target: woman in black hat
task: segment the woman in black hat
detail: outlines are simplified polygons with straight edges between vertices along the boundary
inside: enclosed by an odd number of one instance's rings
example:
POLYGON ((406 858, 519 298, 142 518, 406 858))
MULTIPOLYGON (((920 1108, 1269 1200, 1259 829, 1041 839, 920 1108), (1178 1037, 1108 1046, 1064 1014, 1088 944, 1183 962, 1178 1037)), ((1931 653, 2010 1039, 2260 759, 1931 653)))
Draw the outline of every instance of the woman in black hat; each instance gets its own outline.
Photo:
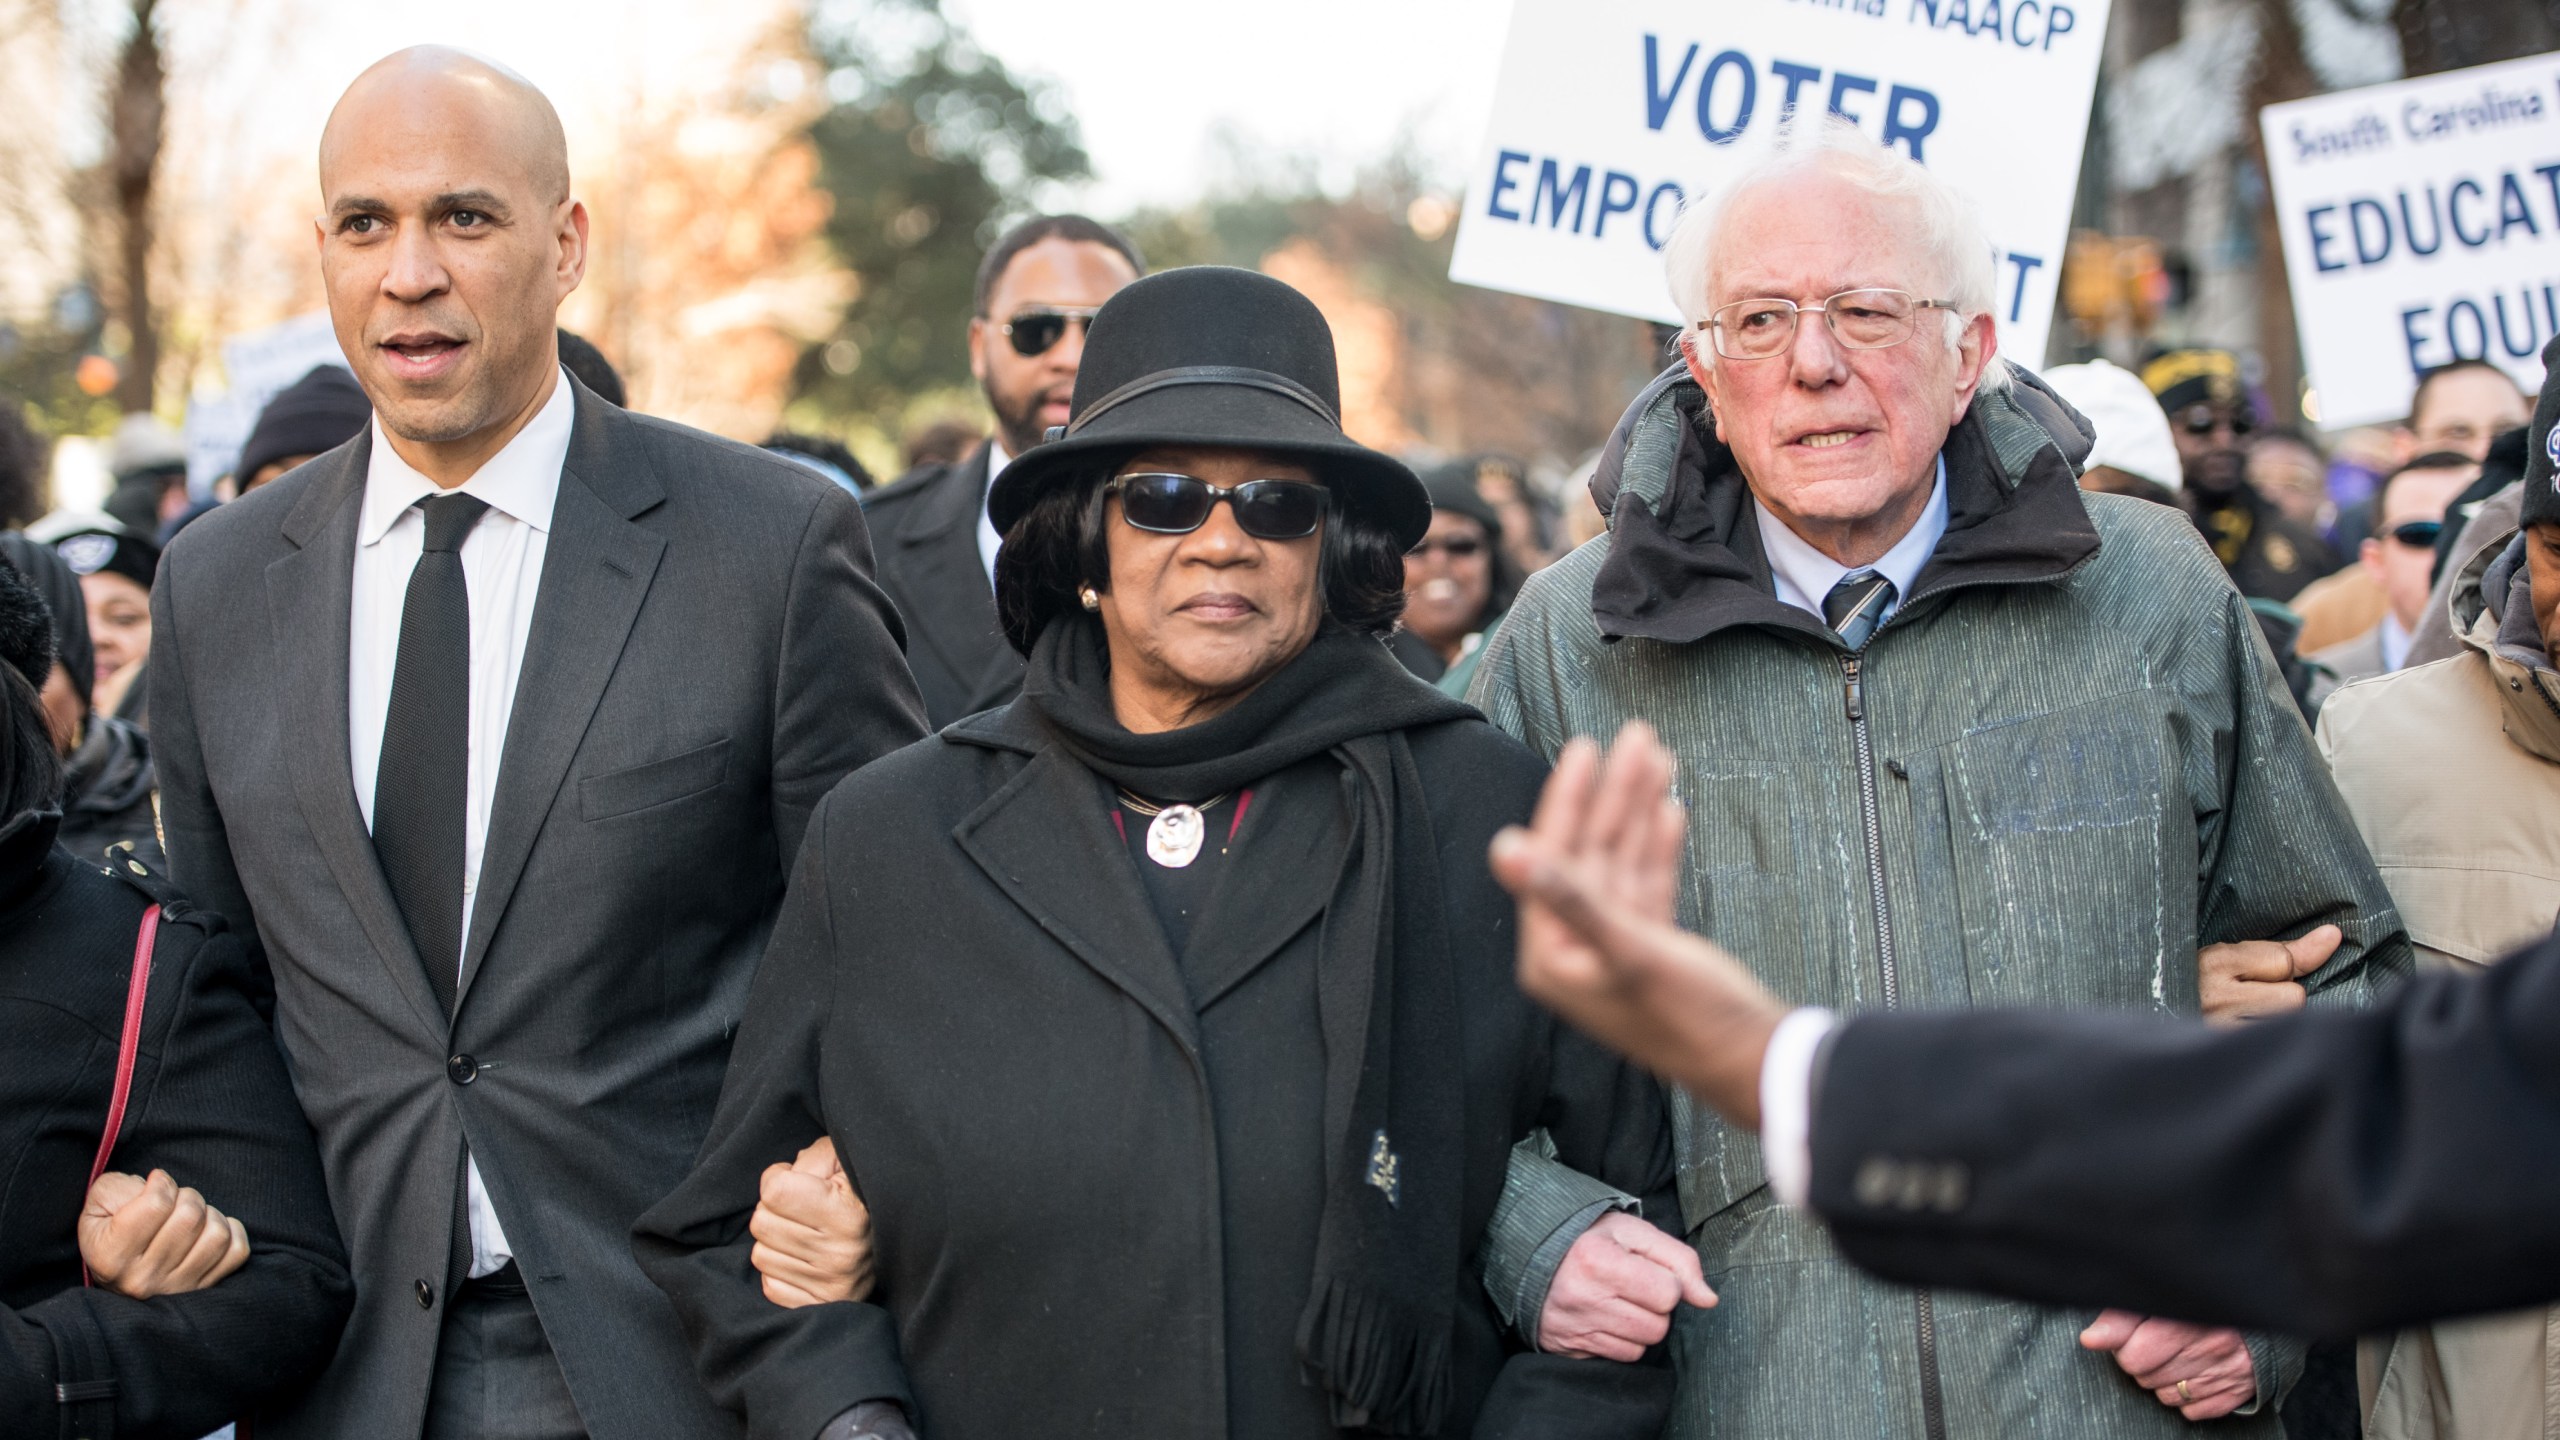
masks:
POLYGON ((1523 577, 1505 546, 1501 514, 1477 490, 1477 462, 1463 460, 1434 469, 1423 480, 1433 510, 1429 530, 1403 560, 1405 600, 1402 624, 1389 644, 1399 660, 1420 677, 1439 685, 1464 657, 1474 652, 1516 596, 1523 577))
POLYGON ((1653 1435, 1668 1397, 1668 1370, 1522 1353, 1497 1320, 1474 1261, 1515 1141, 1545 1126, 1566 1163, 1670 1210, 1668 1143, 1656 1089, 1538 1012, 1514 987, 1512 911, 1482 859, 1495 830, 1529 815, 1544 768, 1521 746, 1404 672, 1380 642, 1401 608, 1402 555, 1429 525, 1429 501, 1405 467, 1342 436, 1330 330, 1299 293, 1250 271, 1169 271, 1125 288, 1094 319, 1065 433, 1012 463, 993 490, 999 614, 1029 666, 1023 697, 859 771, 813 817, 696 1172, 639 1224, 640 1257, 684 1317, 705 1382, 762 1437, 871 1433, 963 1436, 1653 1435), (869 1300, 780 1309, 761 1293, 747 1229, 764 1167, 829 1134, 873 1217, 877 1287, 869 1300))

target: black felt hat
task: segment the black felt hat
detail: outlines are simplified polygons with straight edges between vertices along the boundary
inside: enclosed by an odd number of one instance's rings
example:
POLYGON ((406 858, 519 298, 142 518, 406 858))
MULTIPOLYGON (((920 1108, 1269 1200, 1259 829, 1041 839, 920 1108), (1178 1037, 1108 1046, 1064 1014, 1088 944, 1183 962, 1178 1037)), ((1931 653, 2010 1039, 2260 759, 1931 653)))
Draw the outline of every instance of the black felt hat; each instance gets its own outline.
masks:
POLYGON ((1281 281, 1244 269, 1201 266, 1162 271, 1117 291, 1091 323, 1064 431, 1008 464, 990 491, 989 516, 1000 531, 1009 530, 1047 486, 1096 462, 1111 463, 1153 446, 1235 446, 1282 453, 1301 459, 1327 483, 1339 505, 1374 519, 1409 549, 1428 529, 1432 507, 1421 483, 1404 463, 1350 440, 1342 431, 1336 356, 1330 327, 1312 301, 1281 281))
POLYGON ((2527 435, 2527 449, 2521 497, 2520 520, 2523 525, 2560 523, 2560 368, 2560 338, 2555 338, 2544 350, 2545 377, 2527 435))

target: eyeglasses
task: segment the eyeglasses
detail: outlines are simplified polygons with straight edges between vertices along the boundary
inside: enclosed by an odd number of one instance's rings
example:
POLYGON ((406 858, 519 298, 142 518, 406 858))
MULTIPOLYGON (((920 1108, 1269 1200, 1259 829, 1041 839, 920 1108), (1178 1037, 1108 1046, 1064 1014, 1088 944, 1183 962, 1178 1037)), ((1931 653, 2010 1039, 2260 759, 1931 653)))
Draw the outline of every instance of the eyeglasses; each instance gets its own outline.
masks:
POLYGON ((2196 405, 2183 410, 2178 417, 2180 426, 2190 435, 2200 437, 2212 435, 2217 429, 2228 429, 2235 438, 2246 438, 2256 427, 2255 419, 2245 412, 2222 410, 2210 405, 2196 405))
POLYGON ((2408 521, 2391 529, 2388 533, 2395 542, 2414 548, 2432 550, 2438 543, 2444 527, 2442 521, 2408 521))
POLYGON ((1223 488, 1196 477, 1173 473, 1139 473, 1119 477, 1110 482, 1104 493, 1120 497, 1123 517, 1134 529, 1163 534, 1187 534, 1204 525, 1216 503, 1226 500, 1240 529, 1253 538, 1276 541, 1298 539, 1314 534, 1329 505, 1329 494, 1321 485, 1293 480, 1263 479, 1223 488))
POLYGON ((1468 559, 1481 554, 1485 548, 1484 541, 1475 537, 1442 537, 1426 539, 1407 552, 1412 557, 1427 557, 1436 551, 1454 560, 1468 559))
POLYGON ((1902 290, 1872 288, 1843 291, 1809 307, 1776 297, 1739 300, 1714 309, 1708 320, 1717 354, 1736 361, 1775 358, 1793 345, 1802 312, 1819 310, 1834 340, 1849 349, 1882 349, 1899 345, 1911 336, 1917 312, 1924 309, 1957 310, 1952 301, 1920 299, 1902 290))
POLYGON ((1080 307, 1031 307, 1017 313, 1000 327, 1016 353, 1027 358, 1044 354, 1059 342, 1071 321, 1088 329, 1099 309, 1080 307))

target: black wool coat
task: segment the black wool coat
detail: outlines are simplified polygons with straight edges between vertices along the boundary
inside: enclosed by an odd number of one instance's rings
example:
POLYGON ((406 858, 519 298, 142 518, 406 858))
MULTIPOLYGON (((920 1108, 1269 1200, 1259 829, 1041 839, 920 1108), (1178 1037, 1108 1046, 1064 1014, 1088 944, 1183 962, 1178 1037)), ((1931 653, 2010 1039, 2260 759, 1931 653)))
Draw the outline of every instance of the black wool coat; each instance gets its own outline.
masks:
MULTIPOLYGON (((1189 963, 1178 965, 1111 819, 1112 787, 1059 749, 1026 703, 1014 703, 888 757, 843 782, 817 811, 744 1022, 711 1138, 692 1175, 637 1227, 642 1264, 676 1303, 713 1397, 745 1414, 750 1436, 805 1440, 842 1409, 873 1397, 905 1402, 926 1437, 1330 1436, 1324 1397, 1300 1384, 1291 1340, 1312 1279, 1313 1238, 1324 1198, 1321 1070, 1312 972, 1328 887, 1227 885, 1195 924, 1189 963), (761 1169, 828 1132, 872 1211, 879 1283, 873 1302, 781 1310, 760 1297, 745 1231, 761 1169)), ((1478 1276, 1477 1252, 1516 1140, 1544 1125, 1566 1163, 1643 1198, 1656 1222, 1676 1226, 1667 1128, 1657 1086, 1557 1024, 1514 985, 1514 908, 1485 863, 1491 835, 1530 813, 1545 767, 1510 737, 1474 718, 1407 731, 1439 846, 1464 1048, 1464 1135, 1449 1434, 1654 1435, 1668 1404, 1668 1370, 1528 1355, 1501 1328, 1478 1276)), ((1341 866, 1345 821, 1328 856, 1258 851, 1248 830, 1227 866, 1341 866)), ((1338 790, 1295 773, 1282 804, 1338 804, 1338 790)))
POLYGON ((157 878, 107 872, 56 847, 28 856, 0 837, 0 1215, 0 1436, 45 1437, 106 1432, 69 1428, 55 1386, 113 1380, 116 1440, 192 1440, 256 1410, 317 1372, 334 1350, 354 1296, 312 1141, 263 1012, 272 1004, 248 947, 215 916, 189 906, 157 878), (110 1168, 139 1175, 160 1167, 245 1226, 253 1251, 245 1266, 210 1289, 141 1302, 82 1284, 76 1226, 112 1092, 135 937, 146 907, 163 902, 128 1113, 110 1168))

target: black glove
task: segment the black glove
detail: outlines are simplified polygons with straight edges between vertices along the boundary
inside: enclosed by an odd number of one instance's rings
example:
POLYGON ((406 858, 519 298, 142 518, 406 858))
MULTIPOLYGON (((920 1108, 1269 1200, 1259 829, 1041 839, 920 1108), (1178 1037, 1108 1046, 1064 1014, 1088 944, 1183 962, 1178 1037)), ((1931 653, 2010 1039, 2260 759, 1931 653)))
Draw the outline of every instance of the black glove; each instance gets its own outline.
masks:
POLYGON ((874 1400, 864 1402, 839 1414, 822 1429, 816 1440, 918 1440, 902 1408, 893 1401, 874 1400))

